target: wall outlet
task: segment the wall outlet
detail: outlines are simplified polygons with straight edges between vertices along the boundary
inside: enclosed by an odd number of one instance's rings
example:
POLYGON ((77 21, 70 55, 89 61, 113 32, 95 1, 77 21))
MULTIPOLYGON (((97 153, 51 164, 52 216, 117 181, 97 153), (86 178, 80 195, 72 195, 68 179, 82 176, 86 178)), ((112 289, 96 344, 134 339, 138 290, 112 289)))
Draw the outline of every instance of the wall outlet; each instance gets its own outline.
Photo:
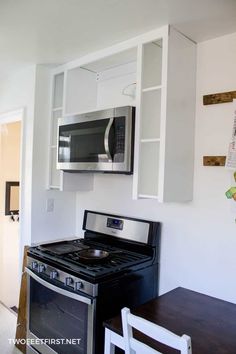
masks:
POLYGON ((46 211, 49 212, 53 212, 54 210, 54 200, 53 198, 49 198, 48 200, 47 198, 46 205, 46 211))

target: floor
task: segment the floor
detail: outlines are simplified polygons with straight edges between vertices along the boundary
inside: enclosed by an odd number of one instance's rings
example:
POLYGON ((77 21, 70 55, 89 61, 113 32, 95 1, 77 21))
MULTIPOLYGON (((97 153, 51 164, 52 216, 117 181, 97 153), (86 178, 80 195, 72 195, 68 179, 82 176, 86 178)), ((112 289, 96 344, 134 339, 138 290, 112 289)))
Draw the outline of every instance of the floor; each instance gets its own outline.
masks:
POLYGON ((14 339, 15 337, 15 333, 17 317, 16 315, 1 304, 0 305, 0 353, 3 354, 21 354, 21 352, 13 345, 15 344, 10 343, 8 339, 14 339))

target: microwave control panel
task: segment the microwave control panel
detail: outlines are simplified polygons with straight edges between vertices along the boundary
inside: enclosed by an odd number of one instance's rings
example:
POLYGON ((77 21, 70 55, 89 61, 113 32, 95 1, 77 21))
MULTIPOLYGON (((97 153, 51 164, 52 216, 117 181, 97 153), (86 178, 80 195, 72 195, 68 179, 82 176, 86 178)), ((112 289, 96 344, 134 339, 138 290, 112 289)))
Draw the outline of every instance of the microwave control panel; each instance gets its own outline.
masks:
POLYGON ((124 153, 125 143, 125 117, 119 117, 115 119, 115 134, 116 138, 115 149, 116 153, 124 153))

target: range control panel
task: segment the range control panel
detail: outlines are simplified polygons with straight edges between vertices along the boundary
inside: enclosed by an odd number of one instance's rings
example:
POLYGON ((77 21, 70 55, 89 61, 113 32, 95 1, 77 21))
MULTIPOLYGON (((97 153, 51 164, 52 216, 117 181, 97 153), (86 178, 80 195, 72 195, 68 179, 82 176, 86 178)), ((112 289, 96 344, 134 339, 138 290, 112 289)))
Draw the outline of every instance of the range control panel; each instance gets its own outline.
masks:
POLYGON ((124 221, 120 219, 112 218, 107 218, 107 227, 119 230, 123 230, 124 221))
POLYGON ((101 213, 90 211, 85 211, 83 229, 87 231, 93 231, 91 232, 101 233, 105 235, 109 235, 125 239, 143 243, 148 245, 148 240, 150 229, 150 227, 154 222, 132 218, 116 215, 101 213))
POLYGON ((84 280, 62 271, 47 264, 31 257, 27 257, 27 268, 35 273, 40 277, 47 278, 48 282, 53 283, 61 283, 71 291, 80 292, 93 296, 97 296, 97 285, 84 280))

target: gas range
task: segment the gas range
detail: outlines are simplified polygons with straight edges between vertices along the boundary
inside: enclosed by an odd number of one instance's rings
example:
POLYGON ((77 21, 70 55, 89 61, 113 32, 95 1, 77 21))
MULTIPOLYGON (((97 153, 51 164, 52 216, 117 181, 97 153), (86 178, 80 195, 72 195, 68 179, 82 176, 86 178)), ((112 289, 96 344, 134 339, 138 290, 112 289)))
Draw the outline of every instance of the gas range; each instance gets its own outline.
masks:
MULTIPOLYGON (((128 250, 113 246, 106 245, 100 242, 95 242, 88 239, 74 239, 76 240, 66 241, 67 245, 79 246, 80 250, 60 255, 49 250, 45 250, 40 246, 31 249, 29 253, 32 257, 36 257, 36 259, 47 261, 50 265, 55 265, 65 271, 69 271, 75 274, 79 274, 89 281, 93 282, 98 282, 116 274, 116 275, 126 268, 135 268, 135 266, 140 266, 144 262, 152 261, 151 255, 141 254, 137 252, 128 250), (109 256, 105 259, 93 261, 95 260, 83 262, 85 261, 80 258, 81 250, 100 250, 109 253, 109 256)), ((33 269, 42 273, 45 269, 40 262, 35 262, 32 266, 33 269)), ((65 244, 65 242, 61 242, 62 248, 65 244)), ((56 244, 59 248, 59 243, 56 244)))
POLYGON ((60 318, 64 321, 75 321, 78 316, 77 330, 82 339, 79 346, 65 349, 54 345, 50 346, 34 347, 40 353, 44 354, 52 353, 67 354, 77 352, 87 354, 99 354, 103 352, 103 342, 104 336, 102 322, 107 319, 119 313, 122 307, 132 307, 137 306, 157 296, 158 290, 159 249, 160 237, 160 222, 155 222, 89 211, 85 211, 83 224, 84 238, 41 245, 29 249, 26 269, 29 279, 29 305, 28 338, 55 338, 62 331, 63 338, 71 337, 74 327, 68 332, 71 325, 58 329, 60 325, 56 319, 60 318), (50 324, 50 328, 56 327, 54 331, 45 328, 45 317, 56 320, 50 324), (86 304, 87 310, 80 311, 81 304, 86 304), (80 309, 76 318, 76 308, 80 309))

